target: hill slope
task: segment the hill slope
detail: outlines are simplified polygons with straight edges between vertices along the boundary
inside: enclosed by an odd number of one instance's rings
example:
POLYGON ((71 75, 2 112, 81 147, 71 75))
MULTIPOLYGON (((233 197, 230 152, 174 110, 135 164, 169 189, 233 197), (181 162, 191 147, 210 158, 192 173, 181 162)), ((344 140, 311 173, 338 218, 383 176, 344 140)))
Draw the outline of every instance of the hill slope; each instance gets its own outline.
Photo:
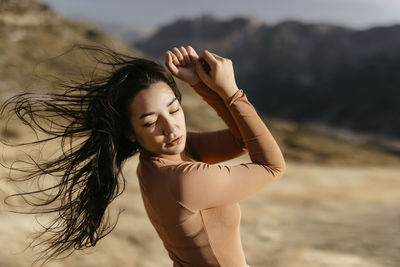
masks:
MULTIPOLYGON (((129 49, 118 41, 100 32, 96 31, 89 25, 78 24, 66 20, 44 5, 32 0, 16 1, 7 0, 0 3, 0 98, 4 99, 18 91, 29 90, 52 90, 51 84, 47 78, 54 75, 64 80, 68 80, 81 72, 90 72, 93 68, 93 64, 86 55, 75 51, 59 56, 67 51, 76 43, 103 44, 134 55, 143 55, 135 48, 129 49)), ((308 127, 294 123, 282 122, 266 118, 267 124, 277 136, 287 158, 299 161, 309 161, 331 163, 351 162, 355 164, 362 164, 374 162, 377 164, 397 162, 397 157, 381 149, 341 140, 323 133, 319 133, 308 127), (360 151, 353 155, 351 151, 360 151)), ((185 110, 188 129, 203 130, 214 130, 226 127, 213 110, 209 107, 187 86, 183 83, 178 81, 183 93, 183 106, 185 110)), ((231 30, 243 26, 243 33, 251 31, 260 27, 259 22, 250 20, 237 20, 231 30)), ((5 134, 12 135, 19 135, 17 130, 13 130, 11 126, 5 134)), ((225 27, 223 23, 219 28, 214 29, 215 35, 225 27)), ((231 43, 227 41, 225 51, 229 51, 227 45, 231 43)), ((242 34, 235 37, 240 40, 242 34)), ((220 40, 222 49, 224 42, 220 40)), ((209 41, 205 37, 204 42, 209 41)))
POLYGON ((0 5, 0 92, 3 99, 17 91, 34 90, 46 85, 48 81, 43 81, 50 75, 62 74, 62 78, 69 79, 73 72, 79 73, 81 66, 86 64, 84 71, 94 67, 87 58, 78 53, 65 53, 76 44, 101 44, 137 55, 141 55, 137 50, 130 48, 102 33, 95 30, 89 25, 74 23, 65 19, 45 5, 32 0, 1 0, 0 5))

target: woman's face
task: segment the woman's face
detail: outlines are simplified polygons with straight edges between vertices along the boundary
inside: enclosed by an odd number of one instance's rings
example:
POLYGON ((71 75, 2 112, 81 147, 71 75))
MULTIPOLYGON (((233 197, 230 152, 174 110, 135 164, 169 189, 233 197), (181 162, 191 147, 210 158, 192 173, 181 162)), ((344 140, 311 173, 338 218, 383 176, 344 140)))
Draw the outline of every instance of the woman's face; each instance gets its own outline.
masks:
POLYGON ((156 82, 146 89, 142 90, 135 96, 130 105, 131 116, 130 119, 134 134, 129 138, 132 142, 136 141, 146 150, 157 154, 161 157, 170 157, 179 154, 184 151, 186 140, 186 128, 184 114, 179 102, 172 90, 165 82, 156 82))

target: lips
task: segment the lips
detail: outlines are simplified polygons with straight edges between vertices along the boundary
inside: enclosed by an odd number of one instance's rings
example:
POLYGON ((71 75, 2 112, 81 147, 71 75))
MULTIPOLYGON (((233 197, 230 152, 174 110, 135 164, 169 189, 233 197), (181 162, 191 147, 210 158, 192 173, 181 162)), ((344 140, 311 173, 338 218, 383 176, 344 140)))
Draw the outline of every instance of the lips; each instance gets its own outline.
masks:
POLYGON ((175 139, 170 142, 167 143, 168 146, 173 146, 177 145, 181 142, 182 138, 182 136, 179 137, 175 139))

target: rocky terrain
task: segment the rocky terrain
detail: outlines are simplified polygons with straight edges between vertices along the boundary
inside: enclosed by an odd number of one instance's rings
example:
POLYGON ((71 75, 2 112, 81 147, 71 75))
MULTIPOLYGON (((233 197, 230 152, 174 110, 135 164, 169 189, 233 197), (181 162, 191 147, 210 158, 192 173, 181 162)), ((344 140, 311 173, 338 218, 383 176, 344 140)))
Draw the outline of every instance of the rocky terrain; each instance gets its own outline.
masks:
POLYGON ((102 45, 139 55, 139 51, 127 47, 120 42, 96 30, 92 26, 70 22, 52 10, 46 5, 30 0, 1 0, 0 6, 0 96, 3 100, 15 92, 39 90, 53 90, 49 85, 51 75, 64 79, 71 78, 72 73, 88 72, 93 67, 92 62, 79 51, 74 51, 73 46, 78 44, 95 45, 102 45))
MULTIPOLYGON (((397 267, 400 262, 399 252, 400 242, 398 238, 400 232, 399 217, 400 194, 398 194, 400 171, 400 167, 336 166, 317 165, 312 163, 301 163, 289 162, 287 173, 273 185, 259 194, 241 203, 242 214, 241 229, 242 242, 248 264, 253 267, 397 267)), ((135 173, 137 162, 137 156, 127 162, 124 172, 128 182, 126 190, 113 204, 111 214, 115 217, 120 208, 124 210, 120 216, 116 229, 108 236, 100 241, 96 247, 83 252, 77 252, 66 259, 44 265, 51 267, 163 267, 172 266, 167 254, 162 244, 145 213, 135 173)), ((27 267, 34 260, 37 250, 24 250, 30 240, 28 235, 39 228, 33 216, 4 212, 5 206, 0 204, 0 224, 2 231, 0 238, 0 266, 11 267, 27 267)), ((0 197, 12 191, 12 186, 0 183, 0 197)), ((247 157, 224 163, 230 165, 248 161, 247 157)), ((40 216, 39 221, 46 222, 47 216, 40 216)), ((22 205, 22 201, 15 204, 22 205)))
MULTIPOLYGON (((395 151, 375 146, 369 137, 345 132, 334 137, 326 132, 341 132, 336 127, 332 129, 313 127, 297 122, 263 116, 282 148, 288 163, 287 173, 271 187, 256 196, 241 203, 242 213, 242 240, 247 260, 251 267, 395 267, 400 263, 399 250, 400 218, 398 189, 400 185, 399 158, 395 151)), ((90 25, 78 24, 65 19, 44 5, 32 0, 0 0, 0 101, 20 91, 55 90, 53 81, 55 76, 64 80, 82 78, 80 74, 90 72, 94 64, 86 54, 71 49, 76 43, 103 44, 134 55, 144 55, 137 49, 128 47, 119 41, 93 29, 90 25)), ((168 256, 144 211, 136 177, 137 155, 126 162, 124 173, 127 180, 126 190, 110 207, 111 218, 115 219, 119 210, 123 210, 114 231, 89 250, 75 253, 66 259, 55 261, 45 265, 51 267, 115 267, 155 267, 172 266, 168 256)), ((0 168, 0 267, 30 267, 38 251, 26 248, 34 231, 40 229, 39 222, 45 223, 50 219, 47 215, 39 217, 9 212, 10 209, 28 210, 21 199, 13 199, 14 206, 6 206, 2 200, 7 196, 23 188, 32 188, 36 183, 13 184, 4 179, 10 172, 5 168, 0 168)), ((213 130, 225 127, 223 123, 209 107, 184 84, 179 83, 183 93, 183 106, 189 130, 213 130)), ((40 151, 47 154, 60 149, 58 143, 51 143, 44 147, 9 147, 1 144, 1 163, 9 163, 24 157, 24 152, 34 154, 40 151)), ((27 129, 17 121, 6 122, 2 119, 0 137, 18 141, 27 138, 34 138, 27 129)), ((247 29, 237 33, 238 42, 244 32, 257 29, 261 25, 256 21, 245 22, 247 29)), ((249 161, 249 157, 245 156, 223 164, 231 165, 249 161)), ((239 28, 235 26, 231 31, 234 36, 234 30, 239 28)), ((217 26, 215 36, 219 36, 217 26)), ((221 47, 226 44, 221 40, 221 47)))

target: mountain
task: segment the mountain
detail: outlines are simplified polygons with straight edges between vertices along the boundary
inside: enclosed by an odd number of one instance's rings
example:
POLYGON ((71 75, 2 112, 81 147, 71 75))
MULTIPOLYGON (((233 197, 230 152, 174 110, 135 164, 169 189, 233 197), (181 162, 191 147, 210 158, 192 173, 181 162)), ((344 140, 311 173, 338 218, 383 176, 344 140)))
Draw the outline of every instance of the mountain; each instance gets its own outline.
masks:
POLYGON ((306 24, 293 21, 289 21, 274 25, 267 25, 253 18, 236 18, 229 20, 219 20, 208 15, 194 19, 180 19, 168 25, 162 26, 148 39, 135 43, 135 47, 139 48, 155 57, 161 57, 166 49, 174 46, 191 44, 198 51, 208 49, 233 60, 235 71, 239 86, 245 88, 250 98, 261 111, 271 116, 303 122, 315 122, 342 128, 400 138, 400 89, 400 25, 373 28, 366 30, 355 30, 324 24, 306 24))
MULTIPOLYGON (((143 56, 143 52, 135 47, 129 47, 89 25, 67 20, 45 5, 32 0, 1 0, 0 5, 0 101, 20 91, 53 90, 52 84, 53 76, 58 77, 64 81, 75 78, 78 74, 77 81, 81 78, 80 73, 91 73, 94 67, 91 59, 79 50, 75 51, 70 49, 76 44, 104 44, 120 51, 139 56, 143 56)), ((348 141, 331 137, 322 131, 317 131, 298 123, 274 120, 269 117, 266 121, 278 140, 287 159, 328 163, 335 163, 351 162, 355 164, 388 164, 397 163, 398 159, 387 146, 370 146, 370 139, 357 137, 358 143, 354 143, 354 138, 348 141), (352 155, 349 151, 357 151, 357 156, 352 155)), ((195 37, 199 47, 207 47, 211 49, 217 37, 222 55, 225 50, 234 55, 240 55, 234 52, 240 45, 244 34, 251 35, 263 25, 255 19, 238 19, 233 21, 219 22, 210 18, 203 18, 194 26, 202 30, 204 24, 209 23, 213 31, 204 30, 202 35, 213 34, 214 38, 195 37), (231 33, 226 36, 220 36, 219 32, 231 33), (232 37, 235 41, 236 46, 230 46, 232 37), (211 26, 218 23, 218 27, 211 26)), ((188 130, 214 130, 226 127, 213 110, 185 84, 178 80, 183 96, 183 104, 188 130)), ((1 130, 0 134, 18 138, 24 136, 18 126, 8 125, 7 131, 1 130)), ((249 64, 246 68, 242 65, 243 72, 251 73, 254 64, 249 64)), ((173 45, 163 43, 162 50, 173 45)), ((187 44, 187 41, 175 39, 180 44, 187 44)), ((187 22, 182 22, 182 28, 187 27, 187 22)), ((190 31, 185 34, 195 33, 200 31, 190 31)), ((171 26, 171 31, 176 27, 171 26)), ((179 30, 174 35, 178 36, 179 30)), ((398 148, 394 154, 398 154, 398 148)))
POLYGON ((155 29, 151 27, 145 28, 129 24, 128 25, 121 23, 115 23, 99 19, 97 20, 91 20, 91 25, 92 23, 96 28, 113 36, 114 37, 119 39, 126 43, 131 43, 139 41, 147 38, 153 34, 155 29))

